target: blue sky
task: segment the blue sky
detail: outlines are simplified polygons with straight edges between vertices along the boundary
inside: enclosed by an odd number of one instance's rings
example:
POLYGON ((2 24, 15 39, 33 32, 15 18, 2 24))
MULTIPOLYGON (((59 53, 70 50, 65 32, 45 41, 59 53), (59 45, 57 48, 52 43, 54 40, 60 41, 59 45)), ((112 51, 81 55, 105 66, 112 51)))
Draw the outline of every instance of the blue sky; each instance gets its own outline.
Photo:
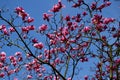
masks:
MULTIPOLYGON (((43 20, 42 16, 44 12, 48 12, 49 8, 50 10, 54 4, 57 3, 57 0, 28 0, 30 1, 26 0, 0 0, 0 8, 3 7, 10 9, 11 12, 14 11, 15 8, 19 6, 23 7, 28 14, 29 12, 29 15, 35 19, 35 22, 33 24, 37 27, 38 27, 42 24, 45 23, 43 20)), ((114 2, 113 0, 111 1, 113 2, 111 7, 109 8, 104 9, 103 13, 104 11, 103 15, 107 17, 111 17, 120 18, 120 7, 119 9, 120 5, 120 2, 118 1, 114 2)), ((65 15, 69 14, 72 15, 76 14, 78 13, 77 9, 76 11, 71 11, 74 10, 70 8, 71 5, 70 4, 65 1, 67 0, 62 0, 65 5, 66 5, 66 9, 63 9, 64 16, 65 15)), ((85 75, 86 73, 90 73, 88 72, 90 71, 86 70, 80 75, 85 75)), ((87 66, 91 65, 86 63, 84 65, 86 69, 87 67, 87 66)), ((85 0, 88 1, 93 1, 91 0, 85 0)), ((1 26, 1 22, 0 24, 1 26)))

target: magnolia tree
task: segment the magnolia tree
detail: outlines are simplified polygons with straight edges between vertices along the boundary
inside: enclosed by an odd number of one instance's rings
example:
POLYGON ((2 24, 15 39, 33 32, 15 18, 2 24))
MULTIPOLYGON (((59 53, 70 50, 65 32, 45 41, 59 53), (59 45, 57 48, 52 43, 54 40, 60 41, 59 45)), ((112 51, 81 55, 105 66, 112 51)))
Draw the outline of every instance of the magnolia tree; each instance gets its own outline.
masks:
POLYGON ((50 12, 43 13, 43 20, 47 23, 35 28, 34 24, 34 19, 25 11, 23 7, 16 7, 12 15, 8 10, 4 9, 0 9, 0 45, 1 49, 0 56, 0 78, 3 80, 59 80, 78 80, 82 79, 87 80, 120 80, 120 26, 118 20, 111 17, 107 17, 103 16, 103 9, 109 7, 111 4, 111 2, 107 0, 94 0, 88 4, 87 1, 81 0, 67 0, 67 2, 71 4, 71 8, 80 10, 82 11, 75 15, 62 15, 62 8, 67 9, 66 5, 60 0, 48 11, 50 12), (81 78, 82 70, 84 63, 88 63, 94 67, 89 67, 90 69, 89 73, 81 78), (10 49, 14 51, 19 50, 13 54, 9 52, 10 49), (92 59, 92 64, 91 62, 92 59))

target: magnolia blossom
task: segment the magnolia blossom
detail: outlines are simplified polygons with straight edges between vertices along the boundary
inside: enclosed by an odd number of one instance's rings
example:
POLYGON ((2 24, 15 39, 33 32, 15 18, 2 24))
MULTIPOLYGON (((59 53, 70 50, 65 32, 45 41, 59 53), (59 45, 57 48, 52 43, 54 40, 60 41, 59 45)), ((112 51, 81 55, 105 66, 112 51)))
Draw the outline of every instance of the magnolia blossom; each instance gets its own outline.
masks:
POLYGON ((34 43, 38 43, 38 41, 35 37, 34 39, 32 39, 33 44, 34 43))
POLYGON ((33 45, 35 48, 42 49, 44 47, 42 42, 38 42, 40 43, 36 43, 33 45))
POLYGON ((43 13, 43 19, 49 21, 49 17, 53 16, 52 15, 52 14, 43 13))
POLYGON ((17 56, 21 56, 22 53, 20 52, 16 52, 15 55, 17 56))
POLYGON ((12 27, 10 27, 9 30, 9 32, 15 32, 15 29, 12 27))
POLYGON ((47 25, 43 24, 39 27, 40 32, 41 31, 45 31, 48 27, 47 25))
POLYGON ((35 26, 33 25, 31 25, 26 27, 30 30, 34 30, 35 28, 35 26))
POLYGON ((66 6, 62 4, 61 1, 62 0, 59 0, 57 5, 56 3, 50 11, 53 12, 59 12, 61 8, 65 7, 66 6))
POLYGON ((0 55, 0 61, 3 62, 5 61, 6 57, 6 53, 5 52, 1 52, 0 55))
POLYGON ((34 19, 30 17, 27 17, 29 18, 25 21, 29 23, 30 23, 34 21, 34 19))
POLYGON ((27 75, 27 78, 30 79, 32 78, 32 75, 27 75))
POLYGON ((2 30, 6 28, 6 26, 4 25, 0 25, 0 30, 2 30))
POLYGON ((85 80, 88 80, 88 76, 86 74, 84 77, 85 80))
POLYGON ((17 7, 15 10, 16 13, 21 17, 22 17, 23 20, 25 20, 25 19, 28 15, 24 10, 22 7, 17 7))
POLYGON ((116 20, 113 18, 104 18, 103 23, 105 24, 109 24, 110 22, 114 22, 116 20))
POLYGON ((82 31, 86 33, 90 31, 92 29, 88 26, 87 26, 85 27, 84 27, 82 31))
POLYGON ((5 73, 1 72, 0 74, 0 78, 5 76, 5 73))

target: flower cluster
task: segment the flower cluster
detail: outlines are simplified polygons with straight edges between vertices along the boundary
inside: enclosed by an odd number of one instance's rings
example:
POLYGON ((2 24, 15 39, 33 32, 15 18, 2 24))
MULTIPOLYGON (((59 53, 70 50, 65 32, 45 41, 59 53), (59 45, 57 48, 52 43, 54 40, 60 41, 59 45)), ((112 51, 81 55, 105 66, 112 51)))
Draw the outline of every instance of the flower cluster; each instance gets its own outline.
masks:
POLYGON ((53 12, 59 12, 61 8, 65 7, 61 2, 61 0, 59 0, 57 4, 56 3, 50 11, 53 12))
POLYGON ((42 42, 38 42, 40 43, 36 43, 33 45, 35 48, 42 49, 44 47, 42 42))
POLYGON ((15 11, 18 15, 18 16, 22 17, 22 20, 26 22, 30 23, 34 21, 34 19, 29 16, 22 7, 17 7, 15 10, 15 11))

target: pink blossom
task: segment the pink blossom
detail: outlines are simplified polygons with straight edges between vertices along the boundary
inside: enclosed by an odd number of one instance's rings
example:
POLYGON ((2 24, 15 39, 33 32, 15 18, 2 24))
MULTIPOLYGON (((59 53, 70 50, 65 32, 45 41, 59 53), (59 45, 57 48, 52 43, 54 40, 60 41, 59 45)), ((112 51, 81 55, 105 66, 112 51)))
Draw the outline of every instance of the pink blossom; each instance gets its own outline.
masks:
POLYGON ((100 5, 97 9, 101 11, 102 9, 106 7, 106 3, 105 5, 104 3, 100 5))
POLYGON ((6 53, 5 52, 1 52, 0 55, 0 61, 4 62, 6 58, 6 53))
POLYGON ((62 34, 64 35, 68 35, 69 34, 68 27, 64 27, 62 30, 62 34))
POLYGON ((47 30, 48 26, 44 24, 42 24, 39 28, 40 31, 44 31, 47 30))
POLYGON ((18 80, 18 78, 14 78, 14 80, 18 80))
POLYGON ((85 27, 84 27, 82 31, 86 33, 90 31, 92 29, 88 26, 87 26, 85 27))
POLYGON ((33 25, 31 25, 26 27, 30 30, 34 30, 35 28, 35 26, 33 25))
POLYGON ((6 57, 6 53, 5 52, 1 52, 0 55, 2 57, 6 57))
POLYGON ((119 58, 115 60, 116 65, 117 64, 120 64, 120 58, 119 58))
POLYGON ((2 30, 4 34, 5 35, 9 35, 9 33, 7 29, 6 28, 2 30))
POLYGON ((64 18, 66 21, 70 21, 70 16, 68 15, 64 18))
POLYGON ((29 23, 30 23, 34 21, 34 19, 30 17, 27 17, 29 18, 25 21, 29 23))
POLYGON ((84 16, 88 15, 86 14, 88 13, 84 11, 82 14, 84 16))
POLYGON ((24 9, 21 7, 17 7, 15 10, 18 15, 19 13, 20 12, 24 12, 24 9))
POLYGON ((96 9, 97 3, 95 2, 93 2, 91 6, 91 9, 94 10, 96 9))
POLYGON ((38 43, 38 41, 35 37, 34 39, 32 39, 33 44, 34 43, 38 43))
POLYGON ((2 30, 6 28, 6 26, 4 25, 0 25, 0 30, 2 30))
POLYGON ((59 0, 57 4, 56 3, 50 11, 53 12, 59 12, 61 8, 65 7, 61 2, 61 0, 59 0))
POLYGON ((8 66, 4 66, 3 69, 6 71, 8 71, 8 66))
POLYGON ((41 49, 43 48, 43 43, 41 42, 37 43, 36 42, 33 46, 36 48, 41 49))
POLYGON ((43 77, 42 76, 41 72, 40 74, 38 74, 39 77, 43 77))
POLYGON ((15 32, 15 29, 12 27, 10 27, 9 30, 11 32, 15 32))
POLYGON ((26 20, 25 19, 28 15, 24 10, 22 7, 17 7, 15 10, 16 13, 21 17, 22 17, 22 20, 26 20))
POLYGON ((56 64, 59 64, 60 63, 60 59, 58 58, 56 58, 55 61, 56 64))
POLYGON ((8 73, 8 75, 10 75, 14 73, 14 70, 9 70, 8 73))
POLYGON ((73 80, 70 78, 66 79, 69 80, 73 80))
POLYGON ((49 21, 49 17, 54 16, 51 14, 44 13, 43 15, 43 19, 49 21))
POLYGON ((99 24, 101 22, 102 16, 102 15, 95 14, 93 18, 92 19, 92 23, 95 24, 99 24))
POLYGON ((2 64, 4 63, 0 62, 0 68, 4 65, 2 64))
POLYGON ((105 24, 109 24, 110 22, 114 22, 116 20, 113 18, 104 18, 103 23, 105 24))
POLYGON ((84 77, 84 80, 88 80, 88 76, 86 74, 84 77))
POLYGON ((50 43, 51 45, 55 45, 57 42, 58 41, 54 40, 50 39, 50 43))
POLYGON ((47 33, 49 34, 46 34, 48 38, 53 39, 55 35, 53 34, 47 33))
POLYGON ((0 78, 1 76, 3 78, 5 75, 5 73, 1 72, 0 74, 0 78))
POLYGON ((29 32, 29 28, 27 27, 23 27, 21 28, 23 33, 25 33, 29 32))
POLYGON ((106 4, 106 6, 110 6, 111 4, 111 2, 107 1, 106 4))
POLYGON ((15 55, 17 56, 19 56, 23 53, 19 52, 16 52, 15 55))
POLYGON ((75 3, 75 5, 74 3, 72 7, 74 7, 75 8, 80 6, 80 3, 75 3))
POLYGON ((31 79, 32 77, 32 75, 27 75, 27 79, 31 79))

